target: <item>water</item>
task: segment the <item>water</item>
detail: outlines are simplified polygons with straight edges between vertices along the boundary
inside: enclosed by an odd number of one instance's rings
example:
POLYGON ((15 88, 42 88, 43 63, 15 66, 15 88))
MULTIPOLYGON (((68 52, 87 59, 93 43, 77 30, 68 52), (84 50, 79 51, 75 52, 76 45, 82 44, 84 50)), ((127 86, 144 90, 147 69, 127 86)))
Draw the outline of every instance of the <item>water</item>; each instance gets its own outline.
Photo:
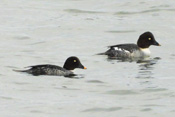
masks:
POLYGON ((39 0, 35 1, 19 0, 12 1, 11 0, 1 1, 0 8, 0 34, 1 38, 0 51, 0 61, 1 65, 0 70, 0 115, 3 117, 24 117, 39 116, 46 117, 50 116, 55 117, 74 117, 81 116, 104 117, 109 116, 114 117, 118 116, 123 117, 156 117, 175 116, 175 77, 174 66, 175 54, 174 50, 175 40, 174 42, 175 34, 175 0, 164 1, 140 0, 129 1, 129 0, 62 0, 39 0), (153 46, 150 48, 152 53, 150 58, 140 61, 125 61, 111 60, 104 56, 99 56, 95 54, 108 50, 105 46, 129 42, 135 43, 142 32, 151 31, 154 35, 156 39, 162 46, 160 47, 153 46), (87 67, 87 70, 77 69, 73 71, 78 75, 73 78, 68 78, 53 76, 34 76, 13 71, 13 69, 22 69, 27 66, 39 64, 53 64, 62 66, 66 58, 73 55, 79 57, 83 65, 87 67))

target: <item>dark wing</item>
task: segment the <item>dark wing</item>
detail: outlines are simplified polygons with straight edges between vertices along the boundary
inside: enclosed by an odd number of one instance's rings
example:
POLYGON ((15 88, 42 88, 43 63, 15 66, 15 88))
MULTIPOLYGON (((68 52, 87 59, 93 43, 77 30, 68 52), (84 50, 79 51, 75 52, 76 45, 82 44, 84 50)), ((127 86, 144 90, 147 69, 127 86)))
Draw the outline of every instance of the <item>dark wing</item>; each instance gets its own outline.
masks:
POLYGON ((33 69, 34 68, 52 68, 61 69, 59 70, 65 69, 59 66, 47 64, 43 64, 45 65, 36 65, 25 67, 28 68, 29 67, 33 69))
POLYGON ((139 47, 135 44, 121 44, 117 45, 110 46, 109 45, 110 49, 118 51, 117 50, 116 48, 120 48, 122 50, 126 50, 130 52, 131 53, 134 51, 139 49, 139 47))
POLYGON ((28 66, 31 67, 30 69, 22 71, 22 72, 26 72, 34 75, 52 75, 65 76, 71 74, 72 72, 65 69, 59 66, 46 64, 47 65, 42 65, 28 66))

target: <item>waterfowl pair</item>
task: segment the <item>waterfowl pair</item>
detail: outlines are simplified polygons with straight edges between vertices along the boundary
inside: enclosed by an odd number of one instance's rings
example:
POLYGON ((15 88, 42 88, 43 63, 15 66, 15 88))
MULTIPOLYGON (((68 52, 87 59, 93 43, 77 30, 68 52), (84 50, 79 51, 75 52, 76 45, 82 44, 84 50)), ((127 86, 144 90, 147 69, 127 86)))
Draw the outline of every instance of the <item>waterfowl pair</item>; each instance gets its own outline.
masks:
MULTIPOLYGON (((126 58, 137 57, 146 57, 150 56, 151 51, 150 53, 149 47, 152 45, 160 46, 160 45, 155 39, 152 33, 150 32, 146 32, 142 34, 141 34, 137 42, 137 44, 122 44, 110 46, 109 47, 111 48, 104 53, 100 53, 100 55, 107 55, 110 57, 126 58)), ((31 67, 31 68, 27 70, 23 70, 19 72, 26 72, 30 74, 37 75, 51 75, 64 76, 68 76, 72 74, 73 74, 73 72, 69 70, 73 70, 76 68, 86 69, 87 68, 83 66, 80 61, 77 57, 69 57, 65 62, 64 66, 62 67, 59 66, 46 64, 47 65, 42 65, 28 66, 31 67)))

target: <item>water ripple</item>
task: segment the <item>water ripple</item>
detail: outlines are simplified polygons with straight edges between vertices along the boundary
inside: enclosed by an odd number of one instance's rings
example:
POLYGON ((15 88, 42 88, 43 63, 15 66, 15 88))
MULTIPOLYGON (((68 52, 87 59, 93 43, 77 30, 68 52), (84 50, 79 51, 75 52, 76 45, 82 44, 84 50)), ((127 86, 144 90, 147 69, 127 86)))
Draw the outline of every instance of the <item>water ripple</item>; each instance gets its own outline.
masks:
POLYGON ((147 93, 145 92, 154 92, 167 91, 169 89, 163 88, 158 88, 154 89, 153 88, 149 89, 144 89, 140 91, 147 93))
POLYGON ((150 108, 145 108, 141 110, 139 111, 152 111, 152 109, 150 108))
POLYGON ((15 99, 11 97, 0 96, 1 99, 10 100, 15 99))
POLYGON ((91 83, 105 83, 99 80, 90 80, 86 82, 91 83))
POLYGON ((113 33, 125 33, 136 32, 135 30, 119 30, 117 31, 108 31, 106 32, 113 33))
POLYGON ((121 110, 123 108, 121 107, 113 107, 109 108, 93 108, 84 110, 83 112, 96 112, 103 111, 108 112, 121 110))
POLYGON ((32 39, 28 36, 17 36, 13 38, 15 38, 16 39, 21 40, 25 40, 32 39))
POLYGON ((149 105, 143 105, 141 106, 148 107, 159 107, 164 105, 151 104, 147 104, 149 105))
POLYGON ((174 13, 175 9, 152 9, 150 10, 145 10, 138 12, 134 12, 124 11, 120 11, 113 14, 117 15, 132 15, 137 14, 150 13, 162 11, 173 11, 174 13))
POLYGON ((91 14, 98 13, 103 13, 105 12, 93 11, 89 11, 76 9, 65 9, 64 11, 71 13, 87 13, 91 14))
POLYGON ((105 92, 108 94, 121 95, 132 95, 139 94, 139 93, 134 91, 128 90, 113 90, 105 92))

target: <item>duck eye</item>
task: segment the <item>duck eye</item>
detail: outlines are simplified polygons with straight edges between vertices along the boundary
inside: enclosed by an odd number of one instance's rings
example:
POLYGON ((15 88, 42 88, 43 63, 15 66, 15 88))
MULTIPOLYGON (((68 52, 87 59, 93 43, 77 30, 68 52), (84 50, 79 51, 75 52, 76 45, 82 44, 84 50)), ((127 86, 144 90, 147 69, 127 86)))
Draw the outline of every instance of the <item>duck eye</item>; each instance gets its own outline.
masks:
POLYGON ((151 38, 148 38, 148 40, 151 40, 151 38))
POLYGON ((76 60, 73 61, 76 62, 76 60))

